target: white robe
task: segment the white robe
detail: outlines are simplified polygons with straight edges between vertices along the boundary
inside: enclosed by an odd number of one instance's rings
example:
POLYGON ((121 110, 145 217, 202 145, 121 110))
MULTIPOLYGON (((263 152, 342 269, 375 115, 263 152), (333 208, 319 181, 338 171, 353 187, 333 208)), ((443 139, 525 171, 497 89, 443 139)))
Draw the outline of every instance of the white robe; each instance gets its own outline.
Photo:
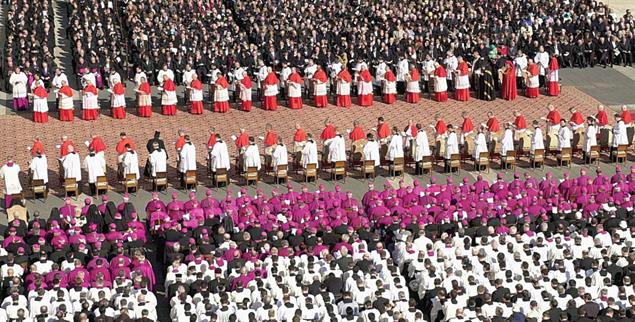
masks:
POLYGON ((516 77, 522 77, 523 73, 523 69, 524 70, 527 68, 528 62, 527 58, 525 55, 521 56, 516 57, 514 61, 516 73, 516 77))
POLYGON ((56 94, 58 89, 59 90, 62 86, 62 83, 65 82, 68 84, 68 80, 67 76, 63 73, 62 72, 59 76, 57 75, 53 77, 52 81, 52 85, 56 90, 55 89, 56 94))
POLYGON ((285 145, 279 145, 279 144, 275 146, 275 147, 272 154, 272 165, 273 167, 277 167, 279 165, 285 165, 285 167, 288 163, 288 153, 287 149, 285 145))
POLYGON ((62 158, 62 164, 64 171, 64 179, 75 178, 78 182, 82 180, 81 163, 80 158, 78 154, 73 152, 68 154, 62 158))
POLYGON ((48 104, 48 98, 41 98, 37 96, 34 96, 33 101, 33 111, 36 112, 40 112, 44 113, 49 111, 48 104))
POLYGON ((21 98, 27 96, 27 86, 28 78, 24 72, 18 73, 20 74, 12 73, 9 79, 9 82, 12 86, 12 92, 13 98, 21 98))
POLYGON ((161 98, 161 104, 164 105, 175 105, 178 103, 178 99, 176 93, 176 91, 166 91, 161 88, 159 89, 162 91, 161 98))
POLYGON ((627 127, 623 121, 619 121, 615 127, 613 129, 613 142, 612 146, 614 147, 618 147, 620 145, 628 145, 627 127))
POLYGON ((317 169, 319 166, 318 159, 317 146, 315 142, 313 141, 307 141, 302 151, 302 159, 303 167, 306 168, 308 164, 315 164, 317 169))
POLYGON ((501 156, 506 156, 508 150, 509 151, 513 151, 514 149, 514 137, 513 133, 511 129, 506 129, 503 134, 501 138, 501 156))
POLYGON ((359 95, 363 95, 372 94, 373 92, 373 85, 372 81, 370 82, 365 82, 361 80, 361 77, 358 81, 357 85, 358 89, 358 93, 359 95))
POLYGON ((214 102, 224 102, 229 101, 229 98, 228 89, 218 85, 215 86, 214 98, 214 102))
POLYGON ((191 83, 193 79, 193 75, 194 75, 197 73, 193 70, 188 70, 190 71, 185 71, 183 74, 183 82, 185 86, 189 86, 191 83))
POLYGON ((124 171, 124 175, 133 174, 134 174, 137 180, 140 178, 139 165, 138 155, 135 151, 135 153, 130 152, 126 152, 123 156, 123 162, 122 160, 124 171))
POLYGON ((199 102, 203 101, 203 93, 202 89, 196 89, 192 88, 190 94, 190 101, 193 102, 199 102))
POLYGON ((382 90, 382 94, 386 95, 387 94, 396 94, 397 92, 396 85, 396 81, 390 81, 384 80, 383 83, 382 90))
POLYGON ((297 98, 302 96, 302 87, 300 83, 297 83, 289 81, 288 80, 287 85, 288 97, 293 98, 297 98))
POLYGON ((537 65, 538 63, 539 71, 539 75, 544 76, 549 65, 549 55, 546 51, 541 53, 539 52, 535 54, 534 61, 537 65))
POLYGON ((398 135, 392 135, 389 143, 388 148, 386 155, 386 159, 390 161, 393 161, 397 158, 403 158, 404 154, 403 145, 403 140, 401 136, 401 135, 396 134, 398 135))
POLYGON ((192 144, 187 143, 183 145, 183 146, 180 152, 179 171, 181 173, 185 173, 188 171, 196 171, 197 166, 196 161, 196 147, 192 144))
POLYGON ((545 149, 544 144, 544 140, 542 132, 543 131, 539 128, 535 128, 535 131, 533 136, 532 137, 531 142, 531 146, 530 150, 532 154, 536 150, 543 150, 545 149))
POLYGON ((339 95, 343 96, 350 95, 350 89, 351 83, 345 81, 340 79, 340 80, 337 81, 336 94, 339 95))
POLYGON ((446 66, 445 66, 447 73, 447 78, 448 80, 452 80, 454 76, 454 72, 458 67, 458 60, 455 56, 451 56, 445 58, 444 62, 446 66))
MULTIPOLYGON (((115 73, 109 75, 108 80, 111 90, 115 83, 117 83, 121 82, 121 77, 119 73, 115 72, 115 73)), ((159 82, 162 82, 162 78, 161 81, 159 82)), ((96 84, 94 83, 93 83, 94 85, 96 84)))
POLYGON ((380 157, 379 144, 375 141, 368 141, 364 146, 363 150, 364 158, 365 161, 371 160, 374 161, 374 166, 379 166, 380 164, 380 157))
POLYGON ((584 152, 589 153, 591 149, 591 147, 597 145, 597 126, 593 125, 587 127, 585 133, 585 137, 584 152))
POLYGON ((396 74, 397 81, 405 81, 409 72, 409 63, 408 59, 403 59, 399 61, 399 62, 397 70, 397 76, 396 74))
POLYGON ((83 166, 86 170, 88 174, 88 183, 94 183, 97 181, 97 177, 104 176, 105 174, 104 169, 106 165, 104 159, 96 155, 92 156, 88 155, 84 160, 83 166))
POLYGON ((446 138, 445 156, 445 159, 450 159, 453 154, 457 154, 459 153, 458 140, 457 136, 455 132, 449 132, 446 138))
POLYGON ((4 194, 9 195, 18 194, 22 192, 22 188, 19 179, 19 174, 21 170, 19 166, 15 162, 12 166, 4 165, 0 168, 0 176, 4 181, 4 194))
POLYGON ((167 155, 165 150, 154 150, 149 156, 149 160, 151 167, 151 173, 152 177, 156 177, 157 173, 162 173, 167 172, 167 155))
POLYGON ((259 170, 261 169, 261 162, 260 153, 257 145, 255 144, 250 144, 246 149, 243 155, 244 161, 244 169, 246 172, 249 167, 256 167, 258 171, 259 170))
POLYGON ((246 101, 252 101, 252 92, 251 88, 246 88, 241 82, 239 86, 240 90, 240 97, 241 101, 245 102, 246 101))
POLYGON ((473 159, 478 160, 480 156, 480 154, 484 152, 488 152, 488 147, 486 137, 484 133, 478 133, 475 138, 474 142, 473 159))
POLYGON ((434 88, 435 93, 443 92, 447 91, 447 79, 444 77, 435 77, 434 88))
POLYGON ((33 158, 29 167, 31 171, 33 180, 43 180, 44 184, 48 183, 48 167, 47 158, 44 154, 40 157, 36 157, 33 158))
POLYGON ((428 138, 427 134, 425 130, 419 130, 419 131, 416 136, 415 140, 416 144, 415 159, 416 162, 420 162, 423 158, 423 157, 430 156, 431 154, 428 138))
POLYGON ((214 145, 210 153, 211 163, 211 169, 214 173, 218 169, 223 168, 229 171, 230 169, 230 162, 228 150, 226 143, 222 141, 217 141, 214 145))
POLYGON ((71 96, 67 96, 61 93, 59 93, 60 97, 59 105, 59 109, 74 109, 73 97, 71 96))
POLYGON ((315 82, 314 91, 314 95, 317 96, 322 96, 327 95, 327 83, 321 82, 322 81, 317 81, 315 82))
MULTIPOLYGON (((84 92, 82 96, 82 108, 85 109, 99 109, 98 100, 98 96, 90 92, 84 92)), ((124 106, 125 104, 125 98, 124 100, 124 106)))
POLYGON ((328 144, 329 149, 328 160, 331 162, 346 161, 346 153, 345 142, 344 138, 340 136, 337 136, 330 140, 328 144))
POLYGON ((571 130, 567 127, 561 127, 558 132, 558 137, 559 141, 558 150, 562 150, 564 148, 570 148, 571 146, 572 134, 571 130))

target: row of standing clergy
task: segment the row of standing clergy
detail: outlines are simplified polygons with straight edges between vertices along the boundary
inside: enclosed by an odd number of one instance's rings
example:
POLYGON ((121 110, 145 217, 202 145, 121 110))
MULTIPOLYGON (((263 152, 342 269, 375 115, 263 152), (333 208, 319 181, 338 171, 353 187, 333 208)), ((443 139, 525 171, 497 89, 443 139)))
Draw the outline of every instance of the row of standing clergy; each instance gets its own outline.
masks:
MULTIPOLYGON (((99 115, 98 90, 93 79, 89 77, 82 80, 85 85, 81 92, 82 104, 82 119, 87 120, 95 120, 99 115)), ((162 115, 175 115, 178 100, 176 91, 177 87, 169 73, 163 73, 163 81, 158 89, 161 93, 162 115)), ((48 93, 41 81, 35 81, 32 86, 34 122, 48 123, 48 93)), ((119 76, 109 79, 111 99, 112 117, 117 118, 126 118, 125 88, 119 76)), ((69 86, 67 81, 62 81, 60 88, 56 90, 61 121, 72 121, 74 116, 74 90, 69 86)), ((280 83, 276 74, 269 68, 269 72, 262 82, 263 108, 267 110, 276 110, 280 83)), ((348 70, 344 69, 337 74, 335 81, 336 106, 351 107, 351 86, 354 80, 348 70)), ((145 76, 141 75, 136 80, 137 105, 139 116, 150 117, 152 113, 151 87, 145 76)), ((215 80, 213 92, 213 111, 218 112, 228 112, 230 106, 229 83, 221 73, 215 80)), ((329 79, 322 69, 318 68, 311 78, 312 93, 316 107, 325 107, 328 103, 328 87, 329 79)), ((359 105, 368 106, 373 105, 373 79, 366 66, 363 66, 356 79, 359 105)), ((302 109, 302 87, 305 81, 294 69, 285 82, 289 107, 293 109, 302 109)), ((203 114, 203 84, 194 73, 187 85, 186 97, 192 114, 203 114)), ((252 110, 252 92, 253 84, 246 71, 238 84, 241 111, 248 111, 252 110)), ((382 86, 383 102, 389 104, 395 103, 397 93, 396 78, 393 72, 389 70, 383 75, 382 86)), ((416 104, 420 98, 420 74, 414 67, 407 76, 406 101, 416 104)), ((435 92, 447 94, 446 75, 441 65, 439 71, 435 88, 435 92)), ((469 91, 469 80, 465 90, 469 91)))

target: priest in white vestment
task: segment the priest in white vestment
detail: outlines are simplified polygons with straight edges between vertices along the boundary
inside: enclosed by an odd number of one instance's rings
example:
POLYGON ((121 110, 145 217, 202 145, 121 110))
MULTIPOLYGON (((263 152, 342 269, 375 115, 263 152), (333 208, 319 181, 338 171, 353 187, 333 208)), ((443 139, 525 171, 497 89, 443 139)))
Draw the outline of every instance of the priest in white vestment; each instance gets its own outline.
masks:
POLYGON ((48 166, 47 159, 46 155, 42 154, 41 152, 37 151, 35 156, 32 160, 29 166, 30 172, 31 170, 31 175, 33 180, 42 180, 46 186, 48 183, 48 166))
POLYGON ((64 179, 74 178, 78 185, 80 192, 81 190, 81 182, 82 178, 81 163, 80 156, 74 151, 74 147, 70 144, 67 149, 68 149, 68 154, 67 154, 61 158, 62 165, 64 172, 64 179))
POLYGON ((11 204, 11 195, 18 194, 22 193, 22 189, 19 178, 19 174, 21 170, 19 165, 18 165, 10 158, 7 163, 3 165, 0 169, 0 176, 3 180, 5 204, 5 208, 9 208, 11 204))
POLYGON ((286 166, 288 163, 288 151, 281 138, 279 138, 277 144, 274 148, 272 155, 272 166, 274 169, 278 167, 276 166, 282 165, 286 166))
POLYGON ((261 170, 261 163, 260 152, 254 137, 249 137, 249 144, 245 151, 243 155, 244 171, 247 171, 248 168, 253 167, 257 168, 257 170, 261 170))
POLYGON ((190 135, 185 135, 185 143, 181 149, 179 153, 179 172, 181 176, 182 183, 184 183, 185 174, 189 171, 196 171, 197 167, 196 158, 196 149, 189 136, 190 135))
POLYGON ((368 133, 366 137, 367 137, 367 143, 364 145, 363 149, 364 161, 373 161, 375 167, 380 166, 380 155, 379 144, 375 139, 373 133, 368 133))
POLYGON ((137 181, 140 177, 139 166, 138 154, 129 146, 131 145, 126 144, 127 151, 124 153, 122 161, 123 168, 123 172, 124 176, 130 174, 134 174, 137 181))
POLYGON ((229 171, 231 166, 229 157, 228 148, 225 142, 221 138, 221 134, 216 134, 216 142, 213 146, 210 152, 210 163, 211 171, 215 174, 218 169, 225 169, 229 171))
POLYGON ((151 178, 157 178, 157 173, 167 173, 167 155, 165 150, 160 148, 160 145, 156 142, 154 142, 152 147, 153 149, 152 153, 150 153, 148 160, 151 168, 150 173, 151 178))
POLYGON ((501 138, 501 150, 500 154, 501 156, 505 156, 507 155, 507 151, 514 151, 514 136, 513 132, 511 128, 511 123, 506 123, 505 125, 505 129, 501 138))
POLYGON ((302 166, 306 169, 308 164, 316 164, 316 170, 319 166, 318 159, 317 145, 313 138, 311 134, 308 134, 308 138, 302 150, 302 166))
POLYGON ((335 137, 328 141, 328 160, 333 163, 341 161, 346 161, 346 152, 345 141, 341 133, 337 133, 335 137))
POLYGON ((395 126, 392 131, 392 135, 389 142, 388 149, 385 158, 392 163, 397 158, 404 158, 403 139, 401 135, 395 126))
POLYGON ((83 164, 83 168, 87 171, 88 175, 88 180, 91 196, 97 194, 96 187, 97 178, 101 176, 105 176, 105 172, 104 170, 106 166, 105 160, 97 154, 91 149, 89 153, 85 158, 83 164))

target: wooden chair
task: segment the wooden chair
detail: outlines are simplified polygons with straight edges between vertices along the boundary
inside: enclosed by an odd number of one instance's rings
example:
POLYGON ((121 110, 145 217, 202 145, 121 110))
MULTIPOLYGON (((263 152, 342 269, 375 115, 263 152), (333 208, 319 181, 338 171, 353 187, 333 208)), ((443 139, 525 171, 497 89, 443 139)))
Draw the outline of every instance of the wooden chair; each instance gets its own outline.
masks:
POLYGON ((452 154, 448 163, 447 171, 451 173, 455 171, 454 170, 455 168, 457 172, 458 171, 461 169, 461 158, 460 154, 452 154))
POLYGON ((478 157, 475 161, 475 167, 479 172, 483 171, 484 167, 488 174, 490 169, 489 166, 489 152, 481 152, 478 157))
POLYGON ((397 176, 398 172, 402 177, 405 173, 405 161, 403 157, 398 157, 400 158, 395 158, 393 162, 389 166, 389 171, 391 176, 397 176))
POLYGON ((430 156, 423 156, 421 161, 417 163, 416 168, 416 173, 417 175, 421 175, 426 171, 431 172, 433 168, 434 158, 431 154, 430 156))
POLYGON ((572 157, 572 148, 562 148, 562 149, 557 155, 557 162, 558 166, 562 166, 566 164, 569 168, 571 167, 572 157))
POLYGON ((542 169, 544 169, 545 155, 545 150, 543 149, 536 149, 533 154, 531 154, 529 158, 531 168, 535 168, 538 163, 542 169))
POLYGON ((345 182, 346 178, 346 161, 335 161, 333 167, 331 171, 333 180, 337 180, 338 176, 342 177, 345 182))
POLYGON ((516 164, 516 151, 507 151, 505 156, 501 156, 501 168, 508 169, 510 166, 513 170, 514 169, 516 164))
POLYGON ((65 192, 65 197, 68 197, 71 192, 73 193, 75 197, 77 197, 79 189, 78 183, 77 182, 75 178, 68 178, 64 179, 63 187, 65 192))
POLYGON ((42 179, 32 179, 31 182, 31 190, 33 198, 37 198, 35 197, 40 194, 43 195, 43 196, 45 200, 48 196, 48 189, 46 185, 42 179))
POLYGON ((108 180, 106 176, 98 176, 95 184, 96 190, 97 195, 103 194, 101 192, 104 194, 108 192, 109 191, 109 187, 108 180))
POLYGON ((287 165, 277 165, 274 176, 275 178, 276 184, 279 184, 281 181, 282 179, 285 183, 288 179, 288 170, 287 165))
POLYGON ((152 187, 153 191, 160 191, 164 189, 167 189, 168 183, 167 172, 156 172, 156 177, 152 179, 152 187))
POLYGON ((376 175, 375 170, 375 161, 373 160, 364 160, 363 162, 362 171, 364 178, 368 178, 370 176, 374 179, 376 175))
POLYGON ((258 168, 256 167, 248 167, 245 176, 247 186, 248 185, 252 182, 255 182, 253 183, 257 184, 259 180, 258 175, 258 168))
POLYGON ((217 188, 218 187, 220 183, 224 183, 226 187, 229 183, 229 177, 227 171, 227 169, 223 168, 218 168, 213 176, 213 179, 217 188))
POLYGON ((618 147, 614 149, 611 153, 611 157, 614 162, 621 163, 625 162, 627 159, 627 151, 628 145, 619 145, 618 147))
POLYGON ((317 164, 315 163, 310 163, 308 164, 307 164, 305 169, 304 170, 305 178, 305 182, 309 182, 309 178, 311 178, 315 181, 317 181, 317 164))
POLYGON ((590 164, 595 162, 598 166, 601 158, 600 150, 601 152, 601 147, 598 145, 594 145, 590 147, 590 151, 587 154, 587 158, 586 162, 590 164))
POLYGON ((196 170, 187 170, 184 177, 184 188, 187 189, 191 187, 195 188, 197 184, 197 177, 196 170))
POLYGON ((124 181, 123 183, 124 187, 124 191, 125 193, 129 193, 131 188, 133 188, 135 193, 136 192, 138 191, 138 181, 136 177, 136 174, 130 173, 125 175, 124 181))

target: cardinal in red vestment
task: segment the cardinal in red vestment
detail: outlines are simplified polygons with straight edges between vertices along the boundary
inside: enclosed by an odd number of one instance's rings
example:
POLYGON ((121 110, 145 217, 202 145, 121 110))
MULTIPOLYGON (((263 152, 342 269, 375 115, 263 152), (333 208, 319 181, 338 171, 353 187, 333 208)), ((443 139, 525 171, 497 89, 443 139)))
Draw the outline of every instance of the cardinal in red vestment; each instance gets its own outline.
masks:
POLYGON ((363 68, 359 73, 358 78, 358 104, 361 106, 372 106, 373 102, 373 94, 372 77, 370 73, 367 68, 363 68))
POLYGON ((597 123, 600 127, 608 125, 609 123, 608 115, 606 111, 605 112, 605 107, 602 105, 598 105, 598 111, 595 118, 597 119, 597 123))
POLYGON ((150 85, 147 81, 143 81, 137 89, 137 95, 138 113, 140 117, 151 117, 152 113, 151 89, 150 85))
POLYGON ((461 128, 461 132, 463 136, 469 135, 469 134, 473 132, 474 128, 474 126, 472 120, 471 120, 466 112, 464 112, 463 117, 463 122, 461 128))
POLYGON ((572 130, 576 130, 579 128, 584 126, 585 119, 581 112, 579 111, 575 108, 571 108, 570 111, 572 114, 570 120, 571 125, 572 123, 572 130))
POLYGON ((518 131, 522 131, 526 129, 527 127, 526 120, 524 116, 520 112, 516 111, 514 111, 515 118, 514 122, 514 126, 517 132, 518 131))
POLYGON ((320 66, 313 76, 313 81, 315 82, 314 87, 314 102, 317 107, 326 107, 328 104, 327 88, 326 87, 328 82, 328 78, 326 74, 320 66))
POLYGON ((47 100, 48 96, 48 93, 40 81, 40 85, 35 88, 33 92, 34 98, 34 122, 39 123, 48 123, 48 104, 47 100))
POLYGON ((164 94, 162 98, 162 115, 176 115, 176 106, 177 102, 176 93, 176 86, 172 79, 166 76, 164 79, 163 88, 164 94))
POLYGON ((301 109, 303 105, 302 98, 302 92, 301 85, 303 84, 303 80, 299 73, 294 69, 292 73, 289 76, 287 81, 288 103, 288 107, 292 109, 301 109))
POLYGON ((263 108, 266 110, 276 111, 277 107, 278 81, 276 74, 270 69, 268 74, 263 82, 264 84, 264 97, 263 108))
POLYGON ((437 64, 436 68, 434 72, 435 78, 435 100, 438 102, 444 102, 448 100, 447 85, 447 72, 445 68, 441 64, 437 64))
POLYGON ((469 68, 466 62, 462 58, 458 64, 457 71, 458 73, 456 78, 455 95, 455 99, 459 101, 468 101, 470 96, 469 72, 469 68))
POLYGON ((548 108, 549 112, 546 118, 546 119, 550 124, 548 125, 553 126, 559 126, 561 118, 559 111, 553 105, 549 105, 548 108))
POLYGON ((298 125, 300 124, 296 124, 296 132, 295 130, 293 141, 296 143, 305 142, 307 139, 307 135, 305 131, 298 125))
POLYGON ((435 129, 435 133, 438 135, 442 135, 446 134, 447 130, 447 125, 443 119, 438 115, 436 116, 435 117, 436 123, 434 127, 435 129))
POLYGON ((45 153, 44 145, 43 144, 41 140, 37 137, 36 137, 31 148, 31 154, 34 158, 38 153, 44 155, 45 153))
POLYGON ((321 140, 325 141, 334 138, 336 135, 336 130, 333 124, 327 120, 325 122, 325 127, 321 133, 320 138, 321 140))
POLYGON ((396 92, 397 94, 396 85, 396 77, 392 70, 388 69, 384 75, 383 88, 383 102, 386 104, 393 104, 396 100, 396 92))
POLYGON ((385 139, 389 137, 391 134, 391 132, 389 124, 385 122, 383 117, 379 117, 378 119, 377 130, 377 136, 379 140, 385 139))
POLYGON ((508 100, 515 100, 517 96, 516 78, 516 74, 514 65, 512 61, 507 61, 505 68, 503 72, 503 78, 501 94, 501 98, 508 100))
POLYGON ((220 75, 215 83, 214 102, 214 112, 224 113, 229 111, 229 99, 228 88, 229 84, 224 76, 220 75))
POLYGON ((113 118, 118 119, 124 119, 126 115, 125 107, 125 89, 123 83, 119 82, 114 85, 112 92, 112 114, 113 118))
POLYGON ((538 65, 534 63, 530 61, 527 67, 528 79, 526 88, 525 93, 528 98, 535 98, 539 96, 539 70, 538 65))
POLYGON ((560 92, 559 75, 559 66, 557 58, 553 55, 550 59, 548 73, 547 78, 548 94, 551 96, 558 96, 560 92))
POLYGON ((365 139, 366 135, 360 125, 359 121, 355 121, 354 124, 353 130, 351 131, 349 135, 349 139, 353 142, 361 139, 365 139))
POLYGON ((59 111, 60 115, 60 121, 73 121, 74 117, 73 100, 73 91, 71 87, 67 85, 63 85, 59 90, 60 97, 60 107, 59 111))
POLYGON ((76 150, 77 152, 76 146, 73 141, 69 139, 65 136, 62 137, 63 141, 60 147, 60 157, 64 157, 64 156, 68 155, 69 151, 69 146, 72 146, 75 152, 76 150))
POLYGON ((409 75, 406 77, 408 78, 406 86, 406 101, 409 103, 418 103, 420 99, 420 93, 421 91, 419 81, 420 83, 420 74, 417 68, 413 67, 410 71, 409 75))
POLYGON ((190 85, 191 89, 190 100, 190 114, 202 114, 204 109, 203 104, 203 85, 201 81, 196 78, 191 81, 190 85))
POLYGON ((244 73, 243 78, 240 82, 241 92, 240 91, 241 105, 241 110, 244 111, 251 111, 252 105, 251 91, 252 87, 252 83, 251 78, 246 74, 248 73, 244 73))
POLYGON ((349 71, 345 68, 338 73, 336 83, 336 105, 339 107, 349 107, 352 105, 351 102, 350 90, 352 81, 352 77, 349 71))
POLYGON ((630 111, 627 106, 622 106, 621 111, 622 109, 621 116, 623 123, 628 126, 632 123, 632 115, 630 111))
POLYGON ((240 133, 238 137, 236 139, 235 143, 239 151, 243 148, 247 147, 249 144, 249 136, 245 129, 240 129, 240 133))
POLYGON ((489 132, 494 133, 499 132, 501 129, 499 122, 496 117, 497 116, 494 116, 492 112, 488 112, 488 119, 486 125, 488 129, 489 132))

